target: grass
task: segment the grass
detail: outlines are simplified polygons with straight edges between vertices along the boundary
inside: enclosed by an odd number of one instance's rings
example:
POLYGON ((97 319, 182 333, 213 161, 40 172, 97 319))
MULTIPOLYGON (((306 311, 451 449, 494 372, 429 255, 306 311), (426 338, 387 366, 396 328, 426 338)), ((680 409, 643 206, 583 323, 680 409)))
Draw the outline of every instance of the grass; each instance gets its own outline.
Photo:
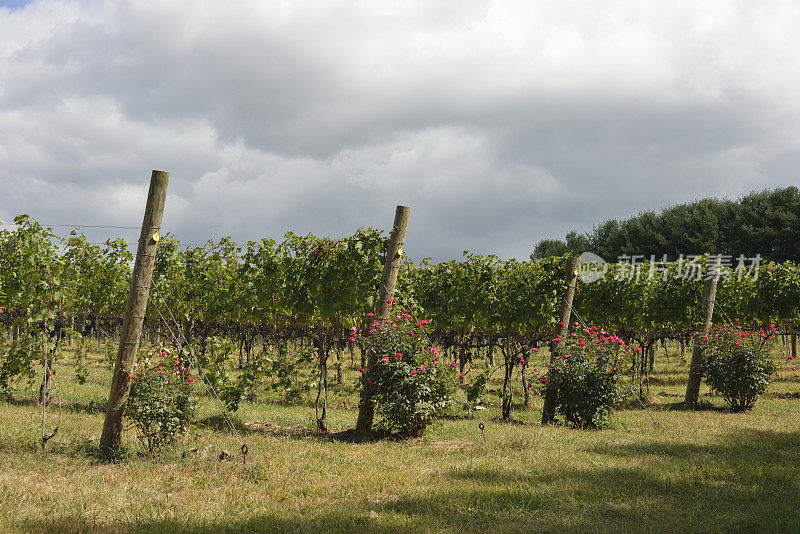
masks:
MULTIPOLYGON (((268 422, 264 430, 244 433, 250 451, 246 465, 241 464, 240 440, 218 429, 218 407, 204 398, 191 434, 176 448, 154 458, 139 456, 140 447, 130 431, 125 434, 126 457, 117 464, 103 464, 96 455, 110 373, 98 360, 91 365, 88 384, 77 385, 70 378, 71 366, 61 365, 57 371, 65 405, 60 433, 40 451, 41 413, 30 392, 20 392, 9 402, 0 402, 0 531, 44 532, 410 532, 800 532, 800 399, 768 394, 747 414, 728 413, 719 397, 704 395, 706 409, 695 411, 673 409, 685 389, 686 367, 673 355, 668 363, 660 351, 649 396, 649 412, 660 424, 656 427, 639 403, 614 414, 612 428, 597 432, 538 426, 542 399, 536 396, 530 411, 516 410, 513 417, 527 424, 505 424, 491 420, 500 414, 497 400, 481 413, 486 427, 486 445, 474 419, 450 417, 434 425, 422 440, 349 444, 306 430, 314 427, 313 408, 260 402, 243 404, 236 416, 239 423, 268 422), (234 452, 233 462, 182 454, 185 449, 209 447, 234 452)), ((780 373, 768 391, 784 394, 800 392, 798 374, 781 358, 780 373)), ((331 408, 328 422, 334 430, 353 427, 356 413, 352 408, 331 408)), ((353 394, 333 397, 335 406, 354 406, 353 394)))

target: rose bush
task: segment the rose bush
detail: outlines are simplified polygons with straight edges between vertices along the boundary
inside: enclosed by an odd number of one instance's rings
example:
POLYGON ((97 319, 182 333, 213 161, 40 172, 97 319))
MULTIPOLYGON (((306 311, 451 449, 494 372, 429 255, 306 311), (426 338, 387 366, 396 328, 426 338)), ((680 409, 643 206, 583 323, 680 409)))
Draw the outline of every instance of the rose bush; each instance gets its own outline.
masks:
MULTIPOLYGON (((594 327, 573 333, 563 340, 562 349, 557 358, 550 366, 547 376, 538 379, 544 388, 555 395, 556 412, 564 417, 566 423, 579 428, 602 428, 608 425, 611 411, 624 399, 620 373, 617 366, 618 358, 632 350, 623 340, 594 327)), ((558 338, 554 342, 562 341, 558 338)))
POLYGON ((364 346, 377 364, 363 376, 363 387, 368 388, 369 397, 382 419, 379 424, 384 430, 406 437, 420 436, 428 424, 452 402, 457 383, 456 362, 445 363, 440 358, 438 349, 431 346, 423 330, 427 321, 414 319, 407 310, 400 313, 393 313, 388 321, 372 323, 364 346))
POLYGON ((719 325, 707 335, 701 338, 704 354, 701 366, 701 372, 706 382, 713 391, 721 395, 733 411, 744 411, 753 407, 758 397, 765 391, 777 369, 776 365, 769 355, 769 342, 772 335, 778 333, 774 325, 770 325, 770 329, 757 332, 745 329, 739 325, 719 325))
POLYGON ((161 447, 175 442, 179 436, 185 434, 195 410, 197 401, 193 393, 193 378, 185 376, 185 371, 178 360, 172 359, 162 350, 155 362, 150 359, 146 359, 138 363, 131 375, 131 387, 125 414, 136 430, 139 439, 150 453, 161 447))

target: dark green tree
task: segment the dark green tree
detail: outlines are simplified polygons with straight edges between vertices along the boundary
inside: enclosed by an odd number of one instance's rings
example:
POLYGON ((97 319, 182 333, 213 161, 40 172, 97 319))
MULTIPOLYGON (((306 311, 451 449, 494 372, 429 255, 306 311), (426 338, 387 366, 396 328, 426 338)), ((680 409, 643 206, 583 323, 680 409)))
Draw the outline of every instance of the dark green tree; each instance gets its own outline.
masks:
POLYGON ((724 254, 733 256, 734 262, 740 254, 750 259, 759 253, 764 261, 800 261, 800 192, 796 186, 750 193, 736 201, 708 198, 667 208, 658 213, 646 211, 624 220, 609 219, 596 226, 591 234, 579 234, 574 231, 568 233, 565 240, 545 239, 536 244, 531 259, 537 259, 573 252, 591 251, 611 262, 624 255, 640 255, 648 259, 653 255, 658 259, 665 254, 674 260, 678 255, 724 254))

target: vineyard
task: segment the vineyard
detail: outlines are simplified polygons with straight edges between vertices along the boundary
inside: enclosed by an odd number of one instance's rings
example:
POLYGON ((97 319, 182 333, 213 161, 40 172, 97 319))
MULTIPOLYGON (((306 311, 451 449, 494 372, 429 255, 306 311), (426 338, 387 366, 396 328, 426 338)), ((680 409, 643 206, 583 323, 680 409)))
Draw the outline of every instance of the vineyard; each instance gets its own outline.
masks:
MULTIPOLYGON (((227 237, 196 247, 183 247, 169 233, 160 239, 155 260, 152 289, 144 323, 144 338, 153 346, 190 343, 205 362, 219 362, 219 352, 236 353, 235 367, 265 370, 263 360, 287 352, 287 347, 311 347, 323 364, 332 358, 339 384, 345 364, 357 369, 365 366, 362 342, 370 328, 378 297, 387 239, 382 232, 368 227, 339 240, 287 233, 282 243, 269 239, 239 245, 227 237)), ((426 259, 417 264, 405 257, 400 266, 392 307, 429 321, 426 334, 448 362, 456 361, 465 382, 487 365, 518 365, 524 354, 532 364, 531 350, 549 346, 560 331, 557 314, 566 285, 566 256, 526 262, 465 253, 463 259, 432 263, 426 259)), ((11 390, 15 380, 35 378, 33 364, 41 359, 43 337, 54 354, 60 353, 59 343, 76 339, 108 343, 118 339, 131 278, 132 255, 125 241, 112 238, 102 244, 91 243, 77 230, 62 239, 27 216, 20 216, 15 231, 3 230, 0 263, 4 354, 13 344, 0 369, 0 389, 11 390)), ((574 313, 588 324, 604 328, 638 350, 628 366, 632 381, 647 386, 648 360, 660 340, 674 340, 686 347, 701 321, 703 277, 648 276, 653 267, 645 261, 635 277, 624 262, 612 267, 601 280, 579 285, 573 304, 574 313)), ((753 331, 772 331, 791 338, 791 355, 796 356, 796 337, 800 316, 800 268, 787 262, 762 264, 757 274, 742 275, 722 267, 716 299, 717 319, 723 322, 735 319, 753 331)), ((282 362, 293 368, 298 361, 282 362)))
MULTIPOLYGON (((548 411, 545 400, 555 356, 561 356, 566 336, 587 333, 615 346, 611 364, 624 387, 624 404, 639 411, 620 414, 620 423, 607 432, 627 431, 628 425, 675 428, 676 424, 665 420, 663 398, 679 396, 690 374, 687 359, 704 321, 704 289, 715 257, 696 257, 697 276, 679 276, 680 265, 644 262, 635 269, 625 263, 614 264, 597 280, 581 283, 568 256, 522 261, 466 253, 459 260, 414 262, 407 257, 414 244, 400 243, 396 285, 389 298, 381 291, 393 234, 366 227, 347 237, 331 238, 287 233, 281 241, 266 239, 239 244, 227 237, 198 246, 182 246, 176 235, 158 235, 138 352, 139 360, 174 359, 175 372, 199 394, 205 419, 186 422, 186 428, 227 429, 237 438, 213 438, 238 451, 239 436, 254 426, 251 417, 277 419, 265 423, 273 436, 335 436, 354 425, 354 408, 364 405, 364 391, 375 394, 361 375, 373 376, 374 337, 388 316, 388 327, 400 327, 434 355, 425 364, 451 370, 458 385, 455 400, 444 414, 452 421, 434 431, 446 448, 455 447, 460 457, 480 445, 501 456, 530 449, 532 439, 557 459, 558 439, 578 440, 559 426, 545 439, 538 428, 533 439, 524 429, 548 411), (499 442, 487 444, 487 430, 510 424, 499 442), (565 307, 566 293, 575 296, 565 307)), ((24 214, 15 219, 15 227, 0 230, 0 392, 11 406, 25 411, 25 398, 36 398, 43 435, 39 446, 67 456, 96 453, 97 444, 84 439, 97 433, 115 358, 124 346, 123 318, 132 284, 134 255, 123 238, 92 243, 77 227, 63 237, 24 214), (98 424, 93 431, 68 412, 78 405, 98 424), (58 378, 58 409, 65 405, 68 416, 56 420, 53 382, 58 378)), ((755 272, 719 266, 713 321, 773 345, 773 356, 780 361, 778 399, 797 397, 796 337, 800 323, 800 268, 791 262, 761 264, 755 272)), ((512 530, 517 527, 502 513, 483 512, 486 516, 457 516, 477 528, 498 524, 512 530)), ((254 451, 244 460, 247 475, 226 470, 222 478, 252 477, 270 480, 254 451)), ((1 439, 6 461, 14 455, 24 431, 3 429, 1 439)), ((383 524, 389 529, 420 528, 411 506, 394 512, 407 519, 383 524)), ((221 528, 206 517, 203 523, 153 523, 162 528, 221 528)), ((779 437, 785 415, 770 430, 777 439, 797 443, 797 432, 779 437)), ((324 520, 315 515, 311 523, 274 524, 274 529, 301 529, 324 520)), ((796 490, 792 502, 777 512, 782 519, 796 511, 796 490)), ((796 470, 778 486, 797 490, 796 470)), ((364 527, 339 517, 341 530, 364 527)), ((297 453, 302 441, 279 444, 297 453)), ((66 525, 41 523, 38 528, 61 530, 66 525)), ((445 498, 440 512, 446 516, 453 504, 445 498)), ((21 412, 9 415, 9 422, 29 418, 21 412)), ((534 530, 528 513, 521 530, 534 530)), ((656 524, 650 510, 644 531, 656 524)), ((130 436, 123 450, 137 450, 130 436)), ((485 466, 462 471, 472 477, 485 466)), ((764 399, 772 414, 777 401, 764 399)), ((524 511, 530 507, 506 496, 524 511)), ((506 457, 510 470, 521 467, 506 457)), ((560 458, 573 468, 573 458, 560 458)), ((500 506, 482 501, 475 506, 500 506)))

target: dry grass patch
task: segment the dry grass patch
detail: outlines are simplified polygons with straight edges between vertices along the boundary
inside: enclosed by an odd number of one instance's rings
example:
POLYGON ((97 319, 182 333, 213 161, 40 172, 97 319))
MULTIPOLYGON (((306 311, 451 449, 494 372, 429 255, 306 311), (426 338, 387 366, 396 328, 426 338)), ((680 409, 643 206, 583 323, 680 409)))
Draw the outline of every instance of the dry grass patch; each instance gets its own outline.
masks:
MULTIPOLYGON (((476 420, 453 416, 434 425, 424 439, 407 442, 386 441, 352 444, 313 432, 313 408, 246 402, 236 415, 236 423, 250 449, 246 466, 238 453, 242 440, 218 429, 219 409, 206 398, 201 401, 197 424, 178 446, 155 457, 139 457, 140 447, 130 432, 125 434, 125 455, 118 464, 99 463, 95 452, 104 414, 93 407, 103 404, 108 385, 101 378, 81 387, 68 382, 69 369, 59 370, 63 397, 74 407, 65 411, 61 430, 43 453, 37 442, 41 434, 40 411, 22 395, 14 403, 0 402, 0 531, 37 532, 409 532, 789 532, 797 529, 800 512, 800 428, 796 422, 800 408, 796 383, 779 379, 789 375, 784 364, 779 378, 750 413, 729 414, 717 396, 704 397, 714 409, 695 411, 674 410, 675 396, 686 387, 670 380, 651 386, 648 413, 635 403, 615 413, 613 427, 603 431, 577 431, 565 427, 539 427, 541 397, 534 397, 531 411, 514 411, 514 417, 526 425, 491 420, 500 411, 497 399, 487 398, 484 441, 476 420), (221 448, 233 452, 233 460, 220 462, 216 457, 221 448), (193 448, 214 453, 181 455, 193 448), (654 428, 650 416, 661 423, 654 428)), ((355 423, 355 410, 332 408, 328 416, 332 428, 347 429, 355 423)), ((655 375, 678 376, 687 370, 674 361, 657 363, 655 375)))

